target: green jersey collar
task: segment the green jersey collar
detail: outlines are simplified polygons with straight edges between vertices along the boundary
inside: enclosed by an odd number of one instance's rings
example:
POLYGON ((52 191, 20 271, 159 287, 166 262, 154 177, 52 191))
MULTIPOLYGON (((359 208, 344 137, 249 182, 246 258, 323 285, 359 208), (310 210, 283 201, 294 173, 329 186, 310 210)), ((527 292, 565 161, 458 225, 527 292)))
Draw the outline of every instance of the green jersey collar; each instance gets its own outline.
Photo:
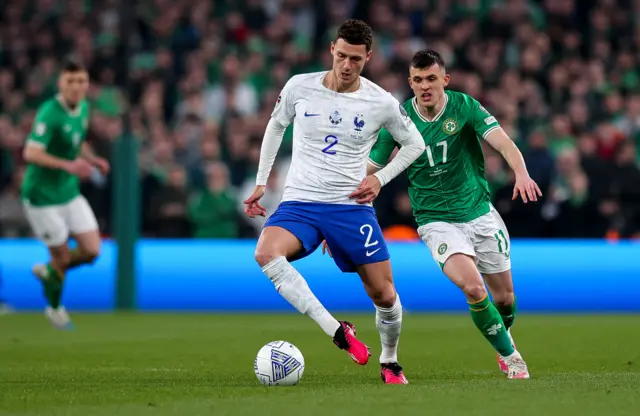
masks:
POLYGON ((76 117, 80 116, 81 111, 81 107, 82 101, 79 102, 75 109, 72 110, 66 103, 63 98, 61 94, 57 94, 56 99, 66 112, 68 112, 71 116, 76 117))
POLYGON ((448 103, 448 95, 445 90, 444 98, 445 102, 442 108, 436 115, 432 120, 427 119, 420 111, 417 101, 416 97, 413 98, 412 103, 414 109, 422 121, 429 123, 432 123, 438 121, 441 117, 443 113, 444 113, 448 103))

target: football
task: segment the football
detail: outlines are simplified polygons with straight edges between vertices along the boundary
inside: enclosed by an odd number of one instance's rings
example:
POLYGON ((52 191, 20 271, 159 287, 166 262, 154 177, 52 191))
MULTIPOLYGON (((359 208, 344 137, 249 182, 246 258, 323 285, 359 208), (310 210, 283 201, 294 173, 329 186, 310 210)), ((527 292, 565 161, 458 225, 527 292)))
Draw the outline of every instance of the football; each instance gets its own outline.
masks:
POLYGON ((305 367, 304 357, 299 349, 288 341, 273 341, 263 346, 259 351, 254 362, 254 371, 258 379, 266 386, 290 386, 295 385, 299 382, 303 375, 305 367))

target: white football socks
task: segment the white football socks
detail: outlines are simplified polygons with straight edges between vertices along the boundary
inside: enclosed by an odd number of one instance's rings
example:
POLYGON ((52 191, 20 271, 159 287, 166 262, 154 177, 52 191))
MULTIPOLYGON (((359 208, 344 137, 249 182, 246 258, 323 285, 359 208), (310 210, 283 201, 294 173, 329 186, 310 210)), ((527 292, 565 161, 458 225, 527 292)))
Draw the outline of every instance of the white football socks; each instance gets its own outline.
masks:
POLYGON ((323 306, 311 291, 306 281, 300 274, 287 260, 283 255, 273 260, 264 266, 262 270, 273 283, 277 291, 292 305, 300 312, 308 316, 316 322, 323 330, 328 335, 333 338, 340 324, 323 306))
POLYGON ((380 363, 397 363, 397 352, 402 323, 402 307, 399 296, 397 293, 394 305, 389 308, 383 308, 376 305, 376 326, 380 335, 382 350, 380 357, 380 363))

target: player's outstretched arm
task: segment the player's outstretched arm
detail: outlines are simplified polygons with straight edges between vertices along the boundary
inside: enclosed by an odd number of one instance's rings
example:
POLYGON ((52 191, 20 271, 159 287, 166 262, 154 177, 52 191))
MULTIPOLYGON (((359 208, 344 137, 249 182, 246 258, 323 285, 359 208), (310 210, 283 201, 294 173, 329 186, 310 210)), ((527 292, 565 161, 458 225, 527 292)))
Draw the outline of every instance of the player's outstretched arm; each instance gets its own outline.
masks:
POLYGON ((262 143, 255 189, 251 196, 244 201, 245 207, 245 213, 248 217, 253 218, 266 215, 266 210, 259 202, 265 192, 267 181, 282 141, 286 128, 293 120, 296 114, 295 105, 295 87, 299 79, 298 76, 294 76, 287 83, 281 92, 266 128, 262 143))
POLYGON ((253 218, 266 215, 266 210, 259 202, 265 192, 265 188, 279 149, 281 145, 286 127, 279 123, 276 119, 272 117, 269 122, 266 128, 262 143, 256 183, 256 187, 250 197, 244 201, 245 207, 245 213, 248 217, 253 218))
POLYGON ((515 144, 508 136, 501 127, 491 131, 484 139, 495 149, 500 152, 511 168, 515 172, 516 180, 512 199, 515 200, 520 195, 525 204, 529 201, 537 201, 538 196, 542 196, 541 191, 535 181, 531 179, 527 170, 523 157, 521 153, 515 144))

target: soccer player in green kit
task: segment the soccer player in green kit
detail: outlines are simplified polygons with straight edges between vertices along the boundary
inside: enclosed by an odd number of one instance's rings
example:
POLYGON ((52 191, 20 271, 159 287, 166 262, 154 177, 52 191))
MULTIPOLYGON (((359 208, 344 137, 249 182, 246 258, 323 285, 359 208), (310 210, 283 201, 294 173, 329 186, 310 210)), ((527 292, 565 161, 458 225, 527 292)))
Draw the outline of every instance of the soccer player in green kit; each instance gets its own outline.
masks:
POLYGON ((88 73, 80 64, 70 62, 62 69, 58 82, 59 94, 41 105, 36 116, 23 153, 27 166, 22 187, 22 198, 27 216, 34 233, 49 248, 50 260, 48 264, 36 264, 31 271, 41 281, 48 304, 44 314, 56 328, 69 329, 73 327, 65 308, 61 304, 62 290, 66 272, 75 267, 93 262, 99 255, 101 242, 98 225, 93 212, 85 198, 80 193, 79 180, 89 178, 96 168, 104 174, 108 173, 110 167, 107 161, 95 155, 85 140, 90 117, 88 104, 85 98, 89 81, 88 73), (69 249, 68 242, 70 235, 77 241, 77 248, 69 249))
MULTIPOLYGON (((490 193, 484 174, 484 159, 481 140, 485 140, 501 153, 515 173, 516 181, 513 194, 513 200, 520 195, 525 203, 536 200, 542 194, 536 183, 530 178, 520 151, 499 125, 498 121, 476 100, 463 93, 445 90, 450 77, 446 72, 443 58, 434 50, 424 50, 415 54, 411 62, 409 82, 415 96, 402 105, 422 134, 426 145, 425 153, 406 170, 409 183, 409 194, 419 234, 430 250, 433 257, 442 270, 466 295, 473 322, 497 352, 500 369, 511 379, 529 379, 529 373, 525 362, 515 347, 510 331, 516 312, 515 296, 510 268, 510 244, 508 232, 500 216, 490 202, 490 193), (484 282, 491 292, 493 303, 489 299, 484 282)), ((367 174, 371 174, 387 164, 397 144, 387 131, 382 130, 371 152, 367 174)))

